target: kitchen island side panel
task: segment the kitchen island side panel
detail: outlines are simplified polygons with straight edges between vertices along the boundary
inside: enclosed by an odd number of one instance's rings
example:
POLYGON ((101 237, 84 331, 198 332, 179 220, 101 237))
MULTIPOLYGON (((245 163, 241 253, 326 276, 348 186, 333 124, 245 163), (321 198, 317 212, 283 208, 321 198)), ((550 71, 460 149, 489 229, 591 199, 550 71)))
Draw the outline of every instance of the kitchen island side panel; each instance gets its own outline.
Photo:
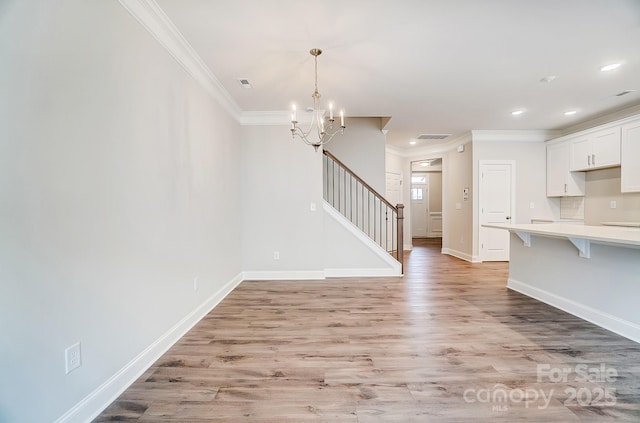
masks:
POLYGON ((526 247, 518 236, 512 233, 511 238, 509 288, 537 299, 634 340, 640 343, 640 249, 591 243, 591 259, 579 257, 577 249, 565 238, 556 238, 531 235, 531 247, 526 247))

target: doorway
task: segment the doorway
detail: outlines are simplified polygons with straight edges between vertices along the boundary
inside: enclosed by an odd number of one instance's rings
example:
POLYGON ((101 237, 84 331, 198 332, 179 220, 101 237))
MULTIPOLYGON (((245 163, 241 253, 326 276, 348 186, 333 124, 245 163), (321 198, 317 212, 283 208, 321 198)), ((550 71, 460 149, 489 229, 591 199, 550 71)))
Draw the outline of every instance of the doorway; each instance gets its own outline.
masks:
POLYGON ((411 226, 412 238, 442 238, 442 162, 441 158, 435 158, 418 161, 411 164, 412 171, 411 176, 411 226))

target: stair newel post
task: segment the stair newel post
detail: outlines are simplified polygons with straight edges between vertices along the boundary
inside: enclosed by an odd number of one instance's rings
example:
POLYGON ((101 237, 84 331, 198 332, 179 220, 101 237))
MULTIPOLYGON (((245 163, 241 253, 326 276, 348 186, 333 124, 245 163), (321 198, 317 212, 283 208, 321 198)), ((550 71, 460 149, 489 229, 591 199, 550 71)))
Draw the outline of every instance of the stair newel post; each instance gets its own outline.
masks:
POLYGON ((400 263, 402 267, 402 273, 404 268, 403 257, 404 256, 403 251, 403 224, 404 218, 403 214, 404 204, 398 204, 397 207, 397 259, 400 263))

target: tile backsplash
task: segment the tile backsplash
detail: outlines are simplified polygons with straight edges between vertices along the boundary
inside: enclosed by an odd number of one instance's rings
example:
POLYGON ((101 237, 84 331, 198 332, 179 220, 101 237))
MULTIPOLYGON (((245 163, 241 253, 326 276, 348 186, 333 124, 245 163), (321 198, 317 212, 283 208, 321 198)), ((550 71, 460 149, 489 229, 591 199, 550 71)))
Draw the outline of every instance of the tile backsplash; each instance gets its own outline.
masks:
POLYGON ((570 219, 583 220, 585 217, 585 197, 562 197, 560 203, 560 219, 570 219))

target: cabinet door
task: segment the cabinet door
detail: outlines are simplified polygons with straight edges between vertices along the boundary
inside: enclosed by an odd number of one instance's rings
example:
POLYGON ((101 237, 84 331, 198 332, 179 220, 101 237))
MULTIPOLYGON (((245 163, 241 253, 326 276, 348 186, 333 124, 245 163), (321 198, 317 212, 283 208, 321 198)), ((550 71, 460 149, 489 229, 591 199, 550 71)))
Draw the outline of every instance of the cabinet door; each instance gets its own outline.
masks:
POLYGON ((564 196, 567 188, 565 178, 569 160, 569 143, 559 143, 561 144, 549 145, 547 147, 547 167, 546 171, 547 195, 549 197, 557 197, 564 196))
POLYGON ((616 166, 620 165, 621 156, 620 151, 621 136, 620 127, 616 127, 605 130, 596 132, 592 136, 593 146, 591 160, 591 168, 600 168, 616 166))
POLYGON ((631 123, 622 126, 621 137, 622 141, 621 154, 621 192, 640 192, 640 167, 638 163, 640 156, 640 121, 631 123))
POLYGON ((585 196, 585 177, 584 172, 570 172, 571 148, 570 142, 556 144, 547 146, 547 197, 577 196, 585 196))
POLYGON ((591 138, 587 136, 583 136, 572 141, 571 142, 571 162, 570 171, 588 170, 591 166, 591 161, 592 147, 591 138))

